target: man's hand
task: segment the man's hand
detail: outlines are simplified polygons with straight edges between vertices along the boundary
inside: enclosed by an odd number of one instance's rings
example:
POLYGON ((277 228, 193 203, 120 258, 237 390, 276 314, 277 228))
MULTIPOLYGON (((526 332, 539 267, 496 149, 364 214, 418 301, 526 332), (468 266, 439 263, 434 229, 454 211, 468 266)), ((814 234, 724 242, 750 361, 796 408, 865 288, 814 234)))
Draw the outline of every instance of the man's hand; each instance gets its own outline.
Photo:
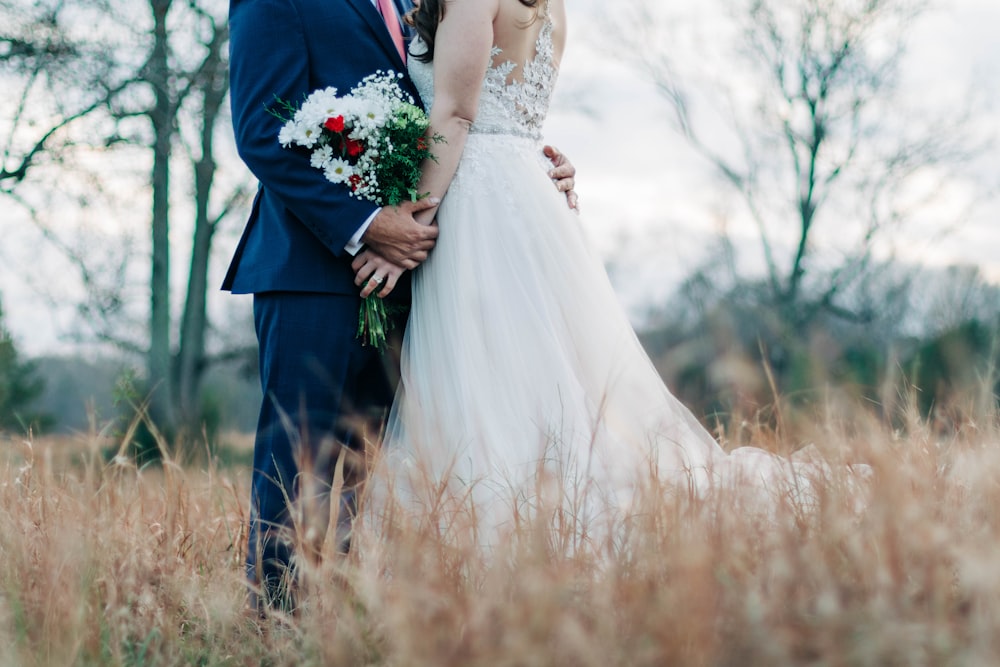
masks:
POLYGON ((439 230, 436 226, 420 224, 414 218, 415 213, 437 206, 441 201, 436 198, 427 198, 414 202, 404 202, 397 207, 384 207, 373 220, 362 238, 362 242, 373 250, 381 258, 406 269, 413 269, 426 259, 430 250, 434 247, 439 230))
POLYGON ((362 289, 360 295, 365 298, 378 289, 377 297, 384 298, 392 292, 405 269, 402 267, 387 260, 371 250, 364 250, 356 256, 352 264, 352 269, 356 272, 355 284, 362 289))
POLYGON ((571 209, 579 211, 579 202, 578 195, 574 190, 576 169, 564 154, 552 146, 544 146, 544 153, 553 164, 553 168, 549 172, 549 176, 553 179, 558 190, 566 194, 568 204, 571 209))

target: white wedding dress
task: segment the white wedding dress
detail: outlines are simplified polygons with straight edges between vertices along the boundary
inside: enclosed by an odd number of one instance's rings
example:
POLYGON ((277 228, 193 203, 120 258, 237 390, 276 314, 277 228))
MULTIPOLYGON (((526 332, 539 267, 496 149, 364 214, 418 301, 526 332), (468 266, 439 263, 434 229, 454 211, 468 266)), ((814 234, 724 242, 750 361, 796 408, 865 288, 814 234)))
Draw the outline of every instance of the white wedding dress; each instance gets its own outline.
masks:
MULTIPOLYGON (((475 508, 477 520, 493 531, 541 497, 568 505, 578 519, 627 510, 636 490, 650 479, 700 494, 721 484, 745 484, 762 490, 789 482, 798 488, 806 477, 799 465, 750 447, 728 454, 668 390, 642 348, 614 292, 601 261, 589 245, 578 218, 546 173, 552 166, 543 154, 540 132, 557 74, 553 59, 552 25, 543 8, 536 57, 526 64, 509 63, 497 48, 483 85, 481 100, 459 167, 439 210, 440 237, 430 257, 413 275, 413 301, 402 349, 401 382, 389 420, 377 480, 391 480, 396 494, 427 508, 440 502, 442 491, 475 508)), ((428 108, 433 102, 433 66, 410 57, 409 72, 428 108)))

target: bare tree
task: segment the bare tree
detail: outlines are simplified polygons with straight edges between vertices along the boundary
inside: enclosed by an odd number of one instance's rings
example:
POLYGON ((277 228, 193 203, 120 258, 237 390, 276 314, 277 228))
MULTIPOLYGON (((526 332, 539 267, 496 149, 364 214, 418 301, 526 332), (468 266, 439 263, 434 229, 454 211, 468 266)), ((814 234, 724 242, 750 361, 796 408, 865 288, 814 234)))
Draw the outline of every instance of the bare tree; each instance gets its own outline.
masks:
MULTIPOLYGON (((734 31, 715 39, 733 47, 700 77, 681 75, 677 57, 683 47, 660 0, 634 0, 620 21, 628 38, 625 57, 638 64, 670 106, 673 126, 740 196, 755 227, 771 300, 801 326, 821 311, 863 320, 871 315, 843 305, 839 300, 872 264, 872 251, 892 227, 909 219, 919 206, 935 196, 949 176, 972 156, 962 114, 927 122, 895 97, 909 27, 927 9, 924 0, 723 0, 727 12, 712 19, 734 31), (839 262, 818 257, 816 238, 833 238, 841 256, 839 262)), ((688 59, 704 59, 700 50, 707 42, 703 34, 701 43, 689 45, 688 59)))
POLYGON ((88 39, 79 39, 63 30, 67 8, 62 0, 29 3, 22 0, 0 0, 0 16, 4 20, 0 33, 0 73, 10 84, 5 90, 17 94, 9 99, 10 115, 6 123, 0 167, 0 187, 7 195, 27 177, 29 169, 42 159, 65 148, 69 141, 66 129, 104 107, 129 84, 105 52, 88 39), (56 90, 72 91, 71 94, 45 95, 56 90), (43 115, 49 122, 36 122, 43 115))
MULTIPOLYGON (((23 101, 10 128, 0 179, 7 194, 17 198, 20 189, 39 186, 25 182, 29 172, 43 155, 55 161, 76 145, 67 127, 84 122, 96 146, 113 162, 117 150, 142 150, 148 158, 149 246, 149 303, 146 335, 137 341, 121 335, 121 299, 112 288, 84 308, 98 337, 132 351, 143 351, 149 395, 149 412, 158 428, 171 436, 181 428, 196 428, 201 378, 209 360, 205 345, 208 330, 207 295, 212 241, 219 226, 247 196, 250 188, 244 176, 219 180, 219 135, 229 133, 226 121, 228 24, 225 19, 226 3, 219 0, 149 0, 139 3, 111 0, 48 1, 48 5, 20 0, 0 1, 0 15, 22 17, 0 29, 0 57, 4 75, 22 85, 23 101), (191 189, 183 198, 191 202, 191 253, 178 328, 175 323, 171 289, 172 209, 184 186, 191 189), (71 100, 74 105, 56 116, 33 114, 28 99, 71 100), (92 22, 93 30, 84 32, 75 29, 83 12, 92 22), (33 142, 22 139, 34 125, 45 128, 33 142), (177 169, 191 181, 175 179, 177 169)), ((73 251, 49 228, 45 234, 64 247, 86 284, 92 271, 88 257, 73 251)))

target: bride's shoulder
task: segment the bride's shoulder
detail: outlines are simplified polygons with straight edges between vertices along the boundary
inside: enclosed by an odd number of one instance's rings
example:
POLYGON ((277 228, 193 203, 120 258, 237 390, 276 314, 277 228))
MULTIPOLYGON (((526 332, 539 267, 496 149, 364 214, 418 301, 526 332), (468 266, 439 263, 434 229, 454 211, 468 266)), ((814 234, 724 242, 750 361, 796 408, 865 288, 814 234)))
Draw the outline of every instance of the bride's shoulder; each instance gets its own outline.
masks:
POLYGON ((443 13, 444 19, 442 20, 447 20, 449 14, 457 12, 467 16, 474 16, 482 18, 487 17, 491 17, 496 18, 502 10, 502 6, 506 0, 465 0, 453 1, 441 4, 447 4, 447 10, 443 13))

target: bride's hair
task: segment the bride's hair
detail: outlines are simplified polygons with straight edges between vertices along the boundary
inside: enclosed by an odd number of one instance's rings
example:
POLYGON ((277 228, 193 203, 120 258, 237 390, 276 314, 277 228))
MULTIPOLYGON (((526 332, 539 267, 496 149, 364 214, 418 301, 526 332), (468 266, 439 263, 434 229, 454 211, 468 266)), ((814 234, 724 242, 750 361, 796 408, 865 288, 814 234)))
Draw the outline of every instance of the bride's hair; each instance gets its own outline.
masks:
MULTIPOLYGON (((435 37, 438 25, 444 17, 446 0, 419 0, 417 7, 408 13, 404 19, 406 23, 413 27, 426 46, 426 52, 411 55, 424 63, 428 63, 433 60, 435 43, 435 37)), ((519 0, 523 5, 533 8, 537 7, 539 0, 519 0)))

